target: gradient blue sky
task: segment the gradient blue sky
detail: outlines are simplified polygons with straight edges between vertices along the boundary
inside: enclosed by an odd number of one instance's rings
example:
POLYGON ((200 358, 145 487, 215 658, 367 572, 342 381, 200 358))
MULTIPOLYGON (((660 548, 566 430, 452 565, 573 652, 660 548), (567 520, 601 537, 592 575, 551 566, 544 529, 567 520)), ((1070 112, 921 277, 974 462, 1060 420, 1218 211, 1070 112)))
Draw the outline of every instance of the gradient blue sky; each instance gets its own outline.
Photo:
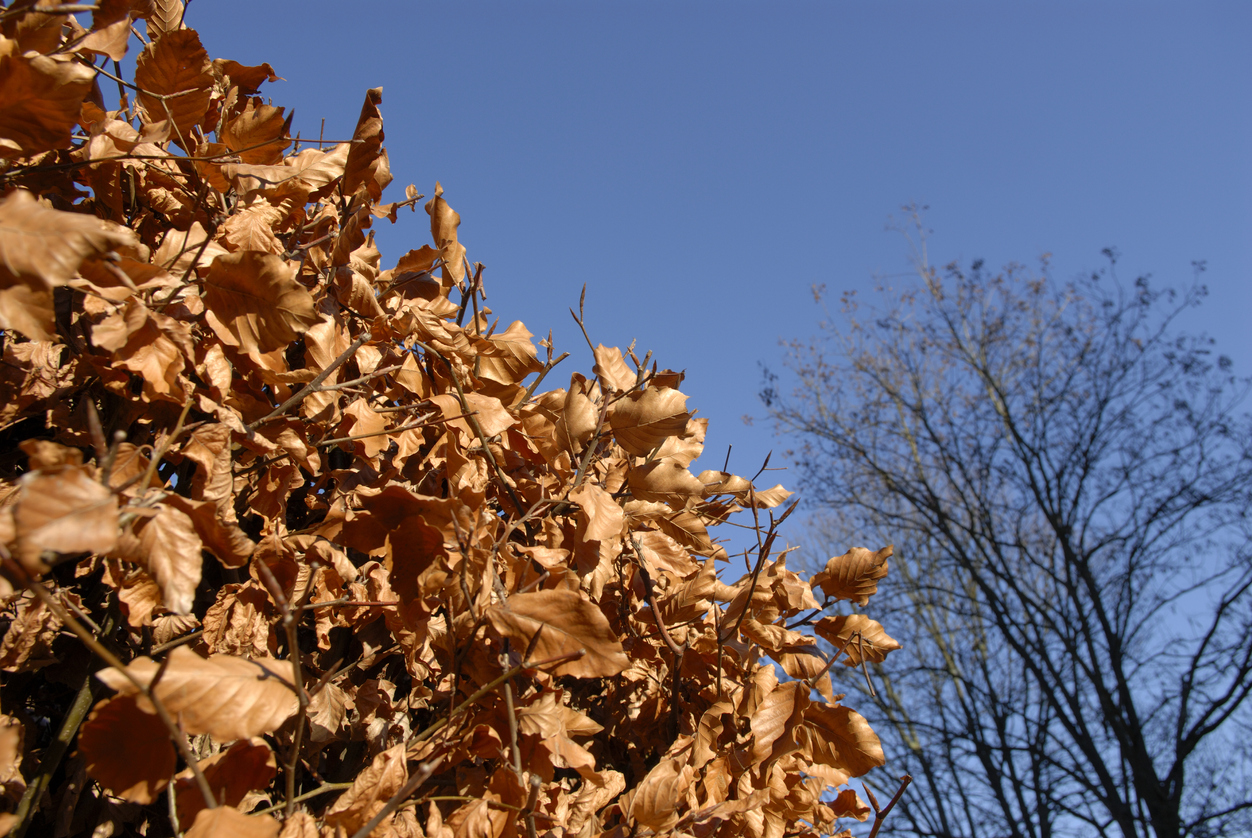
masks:
MULTIPOLYGON (((296 111, 295 129, 316 138, 323 117, 327 138, 349 138, 367 87, 384 86, 382 109, 395 182, 384 197, 398 201, 410 181, 429 196, 437 179, 462 219, 461 236, 471 260, 484 262, 489 304, 505 325, 516 318, 573 354, 550 382, 561 386, 575 368, 589 373, 592 359, 567 312, 586 282, 588 329, 596 342, 654 350, 661 365, 686 370, 689 405, 712 419, 704 466, 717 467, 733 442, 732 470, 751 474, 770 448, 784 448, 764 421, 746 427, 740 416, 758 414, 759 363, 779 365, 779 339, 811 335, 817 319, 809 287, 871 290, 873 275, 908 271, 906 242, 884 226, 909 201, 929 204, 932 260, 1033 261, 1050 251, 1058 279, 1102 265, 1101 248, 1117 246, 1124 278, 1150 272, 1160 282, 1187 282, 1192 260, 1207 259, 1211 297, 1189 323, 1210 332, 1244 375, 1252 371, 1252 338, 1246 325, 1252 300, 1252 3, 998 2, 749 3, 727 2, 377 2, 371 3, 196 0, 186 16, 213 56, 273 65, 284 78, 262 92, 296 111)), ((420 211, 376 228, 385 266, 429 239, 427 216, 420 211)))

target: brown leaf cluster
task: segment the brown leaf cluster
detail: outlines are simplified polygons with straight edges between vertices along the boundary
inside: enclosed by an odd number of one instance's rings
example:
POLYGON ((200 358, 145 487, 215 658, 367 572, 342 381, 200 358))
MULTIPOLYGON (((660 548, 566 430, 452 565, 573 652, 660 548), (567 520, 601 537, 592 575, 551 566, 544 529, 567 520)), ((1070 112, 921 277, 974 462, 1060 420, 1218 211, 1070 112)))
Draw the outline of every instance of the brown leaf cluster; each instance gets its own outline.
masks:
MULTIPOLYGON (((789 493, 719 471, 692 472, 707 423, 691 416, 678 374, 615 348, 590 345, 594 372, 542 390, 562 356, 516 321, 502 329, 484 302, 481 266, 468 263, 456 214, 438 185, 426 204, 432 242, 386 262, 370 228, 422 199, 410 185, 402 202, 380 202, 391 178, 377 90, 369 90, 351 141, 311 144, 289 136, 290 115, 258 95, 275 71, 210 58, 176 0, 101 0, 87 23, 49 3, 14 5, 0 15, 0 343, 0 554, 4 587, 0 776, 6 801, 3 828, 57 836, 127 830, 146 835, 444 836, 819 835, 869 811, 843 784, 884 762, 878 739, 860 715, 838 702, 816 637, 800 631, 838 599, 864 603, 886 571, 886 552, 853 551, 805 581, 775 546, 789 493), (727 585, 726 554, 709 529, 749 514, 759 538, 742 578, 727 585), (140 28, 145 32, 133 81, 108 74, 140 28), (101 84, 122 90, 122 108, 104 111, 101 84), (42 726, 74 746, 59 751, 32 734, 42 726)), ((857 615, 819 621, 816 631, 861 664, 897 647, 877 623, 857 615)))

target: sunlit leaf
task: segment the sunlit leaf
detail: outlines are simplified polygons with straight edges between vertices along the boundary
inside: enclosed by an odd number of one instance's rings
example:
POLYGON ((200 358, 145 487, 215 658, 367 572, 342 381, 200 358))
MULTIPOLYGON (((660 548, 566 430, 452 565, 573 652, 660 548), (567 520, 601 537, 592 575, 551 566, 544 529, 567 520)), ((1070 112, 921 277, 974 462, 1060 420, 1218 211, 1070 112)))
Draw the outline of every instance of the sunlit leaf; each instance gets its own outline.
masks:
MULTIPOLYGON (((290 663, 263 659, 252 660, 224 655, 201 658, 184 645, 169 652, 169 661, 154 693, 172 714, 178 714, 188 733, 207 733, 220 741, 231 741, 272 732, 296 711, 297 705, 290 663)), ((139 683, 150 684, 161 665, 147 657, 139 657, 126 668, 139 683)), ((122 673, 110 668, 96 675, 110 687, 125 695, 138 695, 138 690, 122 673)), ((138 701, 142 710, 147 700, 141 697, 138 701)))
POLYGON ((268 352, 287 345, 318 320, 312 297, 294 278, 294 269, 277 255, 252 251, 221 255, 213 261, 205 281, 205 303, 213 318, 209 321, 221 338, 248 351, 268 352))
POLYGON ((603 614, 597 607, 574 592, 553 590, 521 594, 510 597, 507 606, 493 606, 487 610, 486 615, 497 632, 511 640, 514 649, 524 652, 538 635, 530 661, 545 660, 582 652, 582 657, 559 664, 551 670, 556 674, 587 678, 607 677, 618 673, 630 665, 620 643, 603 614))
POLYGON ((823 570, 814 575, 810 583, 814 589, 821 589, 826 596, 839 600, 855 601, 862 606, 867 604, 868 600, 877 590, 878 581, 886 577, 889 569, 888 559, 893 555, 893 547, 890 545, 876 552, 864 548, 854 547, 844 554, 830 559, 823 570))
POLYGON ((89 93, 94 77, 92 70, 65 57, 24 54, 18 43, 0 36, 0 157, 30 156, 47 150, 69 147, 71 131, 79 116, 83 101, 89 93))

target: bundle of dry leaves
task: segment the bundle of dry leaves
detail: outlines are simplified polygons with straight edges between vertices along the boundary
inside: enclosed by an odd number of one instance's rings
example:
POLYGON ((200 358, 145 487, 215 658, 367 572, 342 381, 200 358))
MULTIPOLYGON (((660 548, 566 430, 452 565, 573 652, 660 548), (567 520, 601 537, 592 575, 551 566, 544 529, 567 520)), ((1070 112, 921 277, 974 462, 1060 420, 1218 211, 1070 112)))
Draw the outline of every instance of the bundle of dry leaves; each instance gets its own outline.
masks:
POLYGON ((3 561, 0 756, 5 831, 44 835, 434 836, 819 835, 871 812, 844 784, 884 761, 877 737, 831 688, 830 664, 878 661, 896 645, 872 619, 824 612, 834 601, 865 603, 887 571, 889 551, 852 550, 806 582, 775 544, 789 493, 716 470, 692 474, 707 424, 690 416, 677 374, 614 348, 595 346, 593 376, 572 373, 565 389, 539 389, 565 355, 542 359, 522 323, 498 329, 481 297, 482 267, 469 265, 441 189, 426 204, 433 241, 386 267, 368 228, 420 202, 413 186, 400 203, 379 203, 390 178, 377 90, 369 91, 351 142, 306 144, 288 137, 290 117, 257 95, 274 70, 209 57, 176 0, 103 0, 93 7, 24 2, 0 10, 0 389, 0 557, 3 561), (717 563, 728 558, 707 531, 739 511, 756 523, 743 579, 727 585, 717 563), (113 73, 133 37, 143 44, 132 81, 113 73), (122 107, 106 112, 100 85, 118 86, 122 107), (808 627, 842 651, 824 657, 808 627))

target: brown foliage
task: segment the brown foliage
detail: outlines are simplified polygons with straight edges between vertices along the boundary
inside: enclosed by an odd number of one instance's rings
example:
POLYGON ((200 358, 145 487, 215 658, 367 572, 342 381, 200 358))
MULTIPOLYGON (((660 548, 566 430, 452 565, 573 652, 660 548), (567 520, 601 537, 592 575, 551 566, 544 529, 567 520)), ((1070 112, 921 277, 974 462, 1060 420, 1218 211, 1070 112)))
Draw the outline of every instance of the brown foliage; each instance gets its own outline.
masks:
MULTIPOLYGON (((274 70, 211 59, 176 1, 99 4, 89 27, 32 6, 5 11, 0 92, 0 324, 3 344, 0 539, 7 628, 0 646, 6 707, 23 707, 0 728, 8 826, 68 834, 110 821, 149 834, 209 835, 624 836, 629 834, 812 835, 869 812, 852 791, 822 795, 884 762, 878 740, 860 715, 838 703, 809 625, 836 597, 864 602, 886 570, 885 553, 849 553, 811 582, 796 576, 775 546, 788 494, 718 470, 692 474, 707 422, 690 417, 679 375, 612 347, 592 346, 594 377, 573 373, 564 389, 538 389, 561 359, 517 321, 500 331, 483 302, 481 265, 470 265, 442 187, 426 205, 432 240, 386 269, 369 227, 422 199, 411 185, 400 203, 379 203, 390 178, 378 89, 368 91, 353 141, 327 147, 290 137, 284 111, 255 96, 274 70), (140 18, 151 38, 139 54, 130 107, 104 112, 97 84, 140 18), (725 585, 715 563, 728 558, 708 529, 749 509, 760 541, 741 580, 725 585), (33 717, 60 729, 63 746, 22 757, 33 717), (779 683, 770 659, 805 680, 779 683), (118 694, 90 703, 102 683, 118 694)), ((818 624, 858 663, 893 649, 878 623, 818 624)))

